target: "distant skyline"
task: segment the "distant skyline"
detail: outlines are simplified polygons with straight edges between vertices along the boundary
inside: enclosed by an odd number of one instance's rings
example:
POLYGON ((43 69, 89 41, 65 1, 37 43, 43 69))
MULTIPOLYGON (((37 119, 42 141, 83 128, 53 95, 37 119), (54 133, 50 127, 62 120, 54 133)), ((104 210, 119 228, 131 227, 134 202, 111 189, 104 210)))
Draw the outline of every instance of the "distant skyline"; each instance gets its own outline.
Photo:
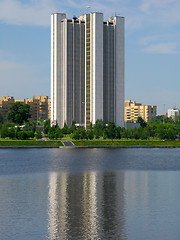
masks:
POLYGON ((180 108, 180 13, 180 0, 174 0, 108 0, 104 1, 100 0, 77 1, 71 0, 64 1, 58 0, 0 0, 0 79, 1 83, 0 88, 0 96, 13 96, 16 98, 31 98, 35 95, 46 95, 50 96, 50 14, 56 12, 66 12, 68 18, 72 18, 74 15, 78 16, 84 13, 98 11, 104 13, 104 20, 107 20, 107 16, 118 14, 125 17, 125 99, 129 99, 149 105, 157 105, 158 109, 158 114, 164 114, 167 109, 175 106, 180 108))

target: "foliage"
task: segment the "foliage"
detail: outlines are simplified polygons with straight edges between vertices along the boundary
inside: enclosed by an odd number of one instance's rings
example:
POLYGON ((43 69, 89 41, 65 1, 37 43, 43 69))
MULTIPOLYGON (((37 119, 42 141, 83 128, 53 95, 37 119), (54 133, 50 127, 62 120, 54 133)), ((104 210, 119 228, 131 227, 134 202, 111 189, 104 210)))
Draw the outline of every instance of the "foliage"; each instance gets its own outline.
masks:
POLYGON ((37 122, 35 121, 31 121, 33 122, 26 122, 26 123, 23 128, 24 131, 33 131, 31 132, 35 133, 37 125, 37 122))
POLYGON ((175 116, 174 121, 175 124, 180 124, 180 114, 179 116, 175 116))
POLYGON ((12 128, 14 127, 14 123, 4 122, 6 123, 2 124, 0 134, 1 132, 1 137, 4 138, 9 137, 9 135, 12 136, 13 139, 14 137, 12 133, 12 128))
POLYGON ((69 129, 66 123, 64 123, 64 127, 62 129, 62 133, 65 134, 70 134, 71 132, 70 127, 69 129))
POLYGON ((167 117, 163 115, 160 115, 152 117, 150 122, 153 123, 160 122, 165 123, 169 123, 180 124, 180 116, 175 116, 174 118, 170 117, 167 117))
MULTIPOLYGON (((46 120, 44 123, 44 131, 49 139, 58 139, 67 138, 71 139, 80 140, 84 139, 88 140, 101 139, 110 139, 115 141, 115 139, 144 140, 152 140, 152 139, 156 140, 158 139, 167 141, 172 140, 176 140, 180 139, 180 124, 176 123, 180 120, 177 118, 175 123, 167 122, 169 123, 164 123, 159 120, 153 123, 147 122, 145 127, 143 120, 142 122, 140 118, 142 125, 143 126, 126 129, 124 127, 116 126, 114 122, 108 122, 107 126, 103 120, 97 120, 94 125, 90 124, 90 126, 86 129, 81 126, 77 127, 74 121, 70 128, 65 124, 61 130, 58 125, 50 127, 50 121, 46 120)), ((36 122, 28 122, 22 127, 17 126, 16 127, 14 123, 6 122, 2 124, 0 131, 1 138, 20 139, 28 139, 32 138, 41 139, 42 137, 41 131, 39 129, 37 130, 36 122)))
POLYGON ((72 124, 70 128, 71 133, 72 133, 77 129, 75 123, 75 121, 72 121, 72 124))
POLYGON ((17 139, 22 140, 26 140, 30 138, 33 138, 34 137, 34 133, 31 131, 19 131, 17 134, 17 139))
POLYGON ((37 129, 35 134, 35 138, 38 139, 42 139, 42 137, 41 130, 39 129, 37 129))
POLYGON ((117 139, 121 139, 121 127, 119 126, 117 126, 115 130, 115 138, 117 139))
POLYGON ((72 135, 72 139, 78 140, 81 139, 86 139, 86 132, 84 128, 82 127, 78 127, 74 132, 72 135))
POLYGON ((138 117, 136 122, 141 124, 139 125, 144 128, 148 125, 147 124, 141 117, 138 117))
POLYGON ((109 121, 108 123, 108 127, 107 125, 105 132, 105 136, 108 136, 106 137, 113 140, 115 138, 116 134, 116 126, 114 122, 109 121))
POLYGON ((86 132, 86 139, 92 140, 94 137, 94 133, 92 129, 88 129, 86 132))
POLYGON ((21 125, 22 124, 25 122, 27 122, 29 117, 32 115, 29 114, 30 110, 30 106, 27 104, 22 104, 19 102, 15 102, 17 103, 12 103, 10 109, 7 114, 7 118, 13 122, 21 125))
POLYGON ((93 125, 94 131, 94 135, 96 139, 99 139, 100 136, 103 136, 105 128, 105 124, 104 120, 100 119, 96 120, 94 127, 93 125))
POLYGON ((4 123, 3 122, 3 118, 1 112, 0 114, 0 124, 4 123))
POLYGON ((51 127, 50 124, 50 119, 48 119, 44 121, 44 132, 46 135, 49 131, 51 127))
POLYGON ((56 126, 52 125, 54 126, 50 127, 48 134, 49 138, 52 139, 59 139, 57 138, 61 139, 63 137, 62 128, 61 130, 57 124, 56 126))

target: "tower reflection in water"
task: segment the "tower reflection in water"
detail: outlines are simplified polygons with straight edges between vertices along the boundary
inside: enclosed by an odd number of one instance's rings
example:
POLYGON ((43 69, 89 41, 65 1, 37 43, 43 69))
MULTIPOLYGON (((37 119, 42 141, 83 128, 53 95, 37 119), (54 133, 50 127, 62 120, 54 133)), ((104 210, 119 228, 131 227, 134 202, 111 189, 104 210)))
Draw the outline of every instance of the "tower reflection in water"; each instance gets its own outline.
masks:
POLYGON ((49 219, 49 240, 62 239, 64 240, 69 239, 81 239, 85 240, 90 239, 120 239, 126 237, 125 228, 124 205, 124 173, 122 172, 105 173, 97 172, 69 173, 54 173, 49 174, 49 213, 48 211, 49 219))

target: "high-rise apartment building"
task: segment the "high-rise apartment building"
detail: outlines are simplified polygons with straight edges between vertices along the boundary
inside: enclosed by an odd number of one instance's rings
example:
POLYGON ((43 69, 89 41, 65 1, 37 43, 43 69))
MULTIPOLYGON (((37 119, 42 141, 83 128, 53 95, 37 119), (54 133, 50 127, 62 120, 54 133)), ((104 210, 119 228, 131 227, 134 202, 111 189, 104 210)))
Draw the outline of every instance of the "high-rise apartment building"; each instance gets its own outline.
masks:
POLYGON ((65 13, 56 13, 51 15, 51 121, 63 128, 65 122, 70 126, 74 120, 77 124, 88 127, 90 123, 94 124, 97 119, 103 119, 106 123, 113 120, 117 125, 124 126, 124 18, 119 16, 111 17, 109 21, 103 21, 103 13, 95 13, 85 14, 77 18, 67 19, 65 13))
POLYGON ((125 122, 127 122, 131 121, 136 122, 138 118, 139 117, 140 117, 146 121, 146 122, 150 121, 152 117, 156 116, 157 110, 157 106, 153 105, 142 105, 141 103, 137 103, 134 101, 129 100, 125 100, 124 103, 124 110, 125 122))

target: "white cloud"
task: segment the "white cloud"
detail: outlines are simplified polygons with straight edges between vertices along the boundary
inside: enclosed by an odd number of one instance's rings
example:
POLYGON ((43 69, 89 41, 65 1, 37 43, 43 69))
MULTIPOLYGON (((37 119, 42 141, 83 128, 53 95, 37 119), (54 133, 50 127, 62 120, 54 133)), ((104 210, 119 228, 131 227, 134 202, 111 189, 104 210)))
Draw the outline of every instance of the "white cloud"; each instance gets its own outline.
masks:
POLYGON ((139 8, 140 12, 142 12, 143 13, 146 20, 146 21, 150 22, 163 23, 168 25, 172 25, 177 24, 180 22, 180 13, 179 15, 180 9, 180 1, 178 0, 142 0, 142 1, 139 8))
POLYGON ((158 41, 162 39, 166 39, 167 38, 163 35, 153 35, 155 36, 150 36, 144 37, 140 39, 139 44, 143 45, 147 45, 153 42, 154 42, 158 41))
POLYGON ((46 26, 50 25, 50 14, 56 10, 55 6, 54 1, 48 0, 38 0, 40 1, 34 0, 28 1, 28 3, 23 3, 17 0, 1 0, 0 3, 0 21, 2 21, 8 24, 21 25, 31 25, 46 26))
POLYGON ((153 44, 143 49, 144 52, 151 53, 167 54, 176 54, 180 53, 179 48, 178 50, 179 44, 175 43, 159 43, 157 44, 153 44))
POLYGON ((180 33, 175 33, 171 34, 164 34, 148 36, 144 37, 139 40, 139 44, 143 46, 145 46, 144 47, 143 51, 149 53, 168 54, 179 54, 180 52, 180 44, 178 40, 180 37, 180 33))
POLYGON ((178 1, 176 0, 157 0, 159 1, 155 0, 142 0, 142 2, 140 6, 140 10, 146 13, 150 13, 153 9, 165 9, 170 6, 172 6, 178 4, 178 1))
MULTIPOLYGON (((104 0, 106 1, 99 0, 95 1, 95 0, 90 1, 78 0, 80 1, 74 0, 65 0, 67 1, 59 0, 27 0, 25 3, 20 0, 0 0, 0 21, 4 22, 8 24, 17 25, 29 25, 46 26, 50 26, 50 14, 54 12, 67 12, 67 17, 71 18, 73 14, 76 15, 80 15, 83 13, 87 13, 93 11, 99 11, 104 13, 105 19, 109 18, 110 15, 119 14, 123 16, 132 16, 132 12, 136 11, 129 12, 128 3, 133 0, 126 1, 122 0, 104 0), (90 5, 92 9, 88 10, 86 7, 90 5)), ((135 24, 132 20, 130 25, 135 24)), ((136 25, 139 24, 136 20, 136 25)))
POLYGON ((73 14, 77 15, 88 12, 87 7, 88 5, 92 6, 90 11, 99 11, 104 12, 105 18, 109 17, 112 13, 113 16, 115 13, 120 14, 126 18, 126 26, 131 29, 135 29, 139 28, 143 26, 149 22, 164 23, 169 24, 176 24, 180 22, 180 0, 142 0, 135 2, 132 0, 95 0, 88 1, 80 0, 65 0, 67 1, 59 0, 29 0, 25 1, 17 0, 0 0, 0 20, 8 24, 23 25, 29 25, 50 26, 50 14, 53 12, 65 12, 70 15, 67 17, 71 18, 73 14))

